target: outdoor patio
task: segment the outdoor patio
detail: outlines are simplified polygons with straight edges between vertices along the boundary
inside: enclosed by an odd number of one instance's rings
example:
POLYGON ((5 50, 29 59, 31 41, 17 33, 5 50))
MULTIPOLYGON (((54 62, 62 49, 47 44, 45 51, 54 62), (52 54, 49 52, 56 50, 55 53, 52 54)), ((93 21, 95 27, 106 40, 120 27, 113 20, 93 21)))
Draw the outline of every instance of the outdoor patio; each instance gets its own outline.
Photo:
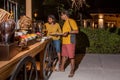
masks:
POLYGON ((79 56, 77 53, 76 62, 76 63, 78 67, 76 70, 75 74, 73 78, 68 78, 68 76, 70 69, 70 65, 67 66, 65 70, 65 72, 53 72, 50 78, 48 79, 51 80, 120 80, 120 54, 115 54, 117 55, 111 54, 87 54, 83 55, 79 54, 79 56))

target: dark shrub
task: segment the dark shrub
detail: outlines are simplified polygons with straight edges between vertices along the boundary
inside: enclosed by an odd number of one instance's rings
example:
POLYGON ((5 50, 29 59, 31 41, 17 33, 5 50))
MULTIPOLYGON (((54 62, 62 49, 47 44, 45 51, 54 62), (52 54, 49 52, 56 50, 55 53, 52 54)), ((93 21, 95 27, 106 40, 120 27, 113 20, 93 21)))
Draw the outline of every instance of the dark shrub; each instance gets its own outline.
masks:
POLYGON ((103 29, 98 29, 86 28, 82 28, 80 33, 81 35, 79 41, 79 45, 85 46, 84 45, 88 44, 88 43, 87 44, 85 40, 84 42, 84 39, 82 35, 84 32, 84 36, 85 34, 88 39, 87 42, 89 42, 90 43, 90 47, 87 48, 86 52, 89 53, 112 53, 117 54, 115 53, 120 53, 120 36, 115 33, 112 33, 107 30, 103 29), (81 38, 82 40, 80 40, 81 38), (83 42, 81 41, 83 40, 83 42))
POLYGON ((78 35, 77 33, 76 39, 77 37, 76 41, 77 39, 76 44, 76 53, 86 53, 86 48, 90 46, 88 37, 85 33, 80 31, 78 35))
POLYGON ((117 34, 120 35, 120 28, 118 28, 117 34))
POLYGON ((109 32, 114 33, 115 33, 117 28, 115 27, 111 27, 113 28, 109 28, 109 32))

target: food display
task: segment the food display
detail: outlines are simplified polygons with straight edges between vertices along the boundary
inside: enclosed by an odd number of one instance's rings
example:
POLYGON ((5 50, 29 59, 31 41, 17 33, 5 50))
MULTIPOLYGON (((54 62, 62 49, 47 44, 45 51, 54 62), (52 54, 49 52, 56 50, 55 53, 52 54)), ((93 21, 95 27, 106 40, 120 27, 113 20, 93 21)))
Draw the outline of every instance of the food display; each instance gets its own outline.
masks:
POLYGON ((42 36, 43 36, 42 33, 39 32, 35 33, 28 33, 27 31, 23 30, 20 31, 15 33, 15 40, 19 42, 18 45, 19 46, 24 49, 29 46, 41 40, 42 36))
POLYGON ((19 46, 23 49, 28 47, 30 45, 36 43, 36 41, 37 35, 33 33, 31 34, 26 34, 18 36, 18 40, 19 42, 18 46, 19 46))
POLYGON ((32 32, 32 30, 31 31, 30 33, 29 30, 30 29, 32 29, 32 24, 32 20, 28 17, 26 16, 22 16, 19 21, 19 23, 20 29, 18 30, 17 31, 15 27, 17 26, 15 21, 12 19, 11 19, 10 15, 11 17, 10 13, 2 9, 0 9, 0 54, 1 52, 0 57, 0 61, 3 60, 9 60, 17 54, 22 50, 28 48, 29 46, 30 45, 31 45, 37 42, 38 41, 40 41, 43 35, 42 34, 41 27, 39 26, 40 28, 38 29, 41 29, 36 32, 32 32))
POLYGON ((35 39, 37 36, 37 35, 33 33, 34 34, 30 34, 22 35, 20 37, 21 42, 23 40, 27 41, 35 39))

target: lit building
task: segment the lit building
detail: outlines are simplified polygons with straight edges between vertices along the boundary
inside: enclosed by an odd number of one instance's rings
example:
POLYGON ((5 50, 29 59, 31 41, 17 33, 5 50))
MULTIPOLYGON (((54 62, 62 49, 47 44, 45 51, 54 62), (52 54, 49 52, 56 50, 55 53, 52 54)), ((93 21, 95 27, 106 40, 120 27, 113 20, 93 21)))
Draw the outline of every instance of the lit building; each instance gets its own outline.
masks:
POLYGON ((101 10, 98 9, 94 11, 91 11, 90 14, 92 18, 91 19, 87 19, 83 20, 84 22, 84 27, 88 26, 92 26, 94 28, 99 28, 114 27, 119 27, 120 29, 120 13, 119 9, 115 8, 114 10, 114 8, 110 9, 112 8, 108 8, 106 9, 99 9, 101 10), (90 25, 85 25, 88 23, 90 23, 90 25))
POLYGON ((113 26, 120 27, 120 14, 117 14, 113 13, 115 14, 111 13, 112 14, 108 13, 101 13, 103 14, 99 13, 91 13, 92 19, 92 21, 94 25, 90 25, 95 28, 96 28, 95 24, 96 26, 97 24, 98 28, 111 27, 115 27, 113 26))

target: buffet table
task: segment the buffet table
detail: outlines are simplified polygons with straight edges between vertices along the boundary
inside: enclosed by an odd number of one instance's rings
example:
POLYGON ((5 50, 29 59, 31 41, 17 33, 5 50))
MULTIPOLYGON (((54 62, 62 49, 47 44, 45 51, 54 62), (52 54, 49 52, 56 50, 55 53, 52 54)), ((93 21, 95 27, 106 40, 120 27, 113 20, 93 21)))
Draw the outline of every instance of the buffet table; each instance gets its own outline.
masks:
POLYGON ((28 55, 34 57, 38 54, 40 54, 40 58, 39 56, 40 60, 40 69, 41 67, 40 74, 42 79, 42 67, 43 57, 43 53, 47 43, 48 43, 52 40, 50 39, 45 40, 47 41, 42 42, 38 42, 28 47, 30 48, 27 50, 22 51, 19 53, 14 57, 8 61, 0 61, 0 80, 5 80, 9 77, 15 66, 22 57, 23 59, 23 57, 28 55))

